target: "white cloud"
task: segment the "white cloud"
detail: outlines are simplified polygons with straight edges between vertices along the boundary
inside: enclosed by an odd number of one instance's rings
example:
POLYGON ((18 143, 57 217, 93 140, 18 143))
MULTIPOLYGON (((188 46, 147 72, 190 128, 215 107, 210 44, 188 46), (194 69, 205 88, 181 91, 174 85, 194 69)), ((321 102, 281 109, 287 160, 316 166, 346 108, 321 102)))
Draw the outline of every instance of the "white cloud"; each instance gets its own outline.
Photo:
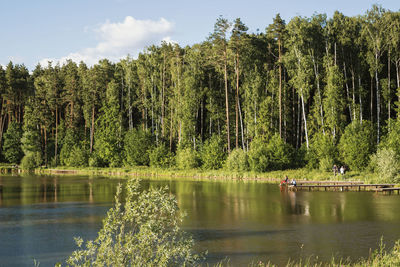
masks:
POLYGON ((128 54, 135 56, 145 47, 154 44, 158 44, 163 40, 169 42, 173 42, 169 36, 173 32, 174 24, 161 17, 158 21, 148 20, 138 20, 128 15, 122 22, 113 23, 109 21, 107 21, 94 30, 100 42, 94 47, 86 48, 80 51, 71 53, 68 55, 59 59, 54 59, 46 58, 41 60, 40 63, 43 66, 47 66, 48 61, 64 63, 68 58, 78 63, 78 62, 83 61, 90 65, 97 63, 101 59, 106 58, 112 61, 116 61, 124 57, 128 54))

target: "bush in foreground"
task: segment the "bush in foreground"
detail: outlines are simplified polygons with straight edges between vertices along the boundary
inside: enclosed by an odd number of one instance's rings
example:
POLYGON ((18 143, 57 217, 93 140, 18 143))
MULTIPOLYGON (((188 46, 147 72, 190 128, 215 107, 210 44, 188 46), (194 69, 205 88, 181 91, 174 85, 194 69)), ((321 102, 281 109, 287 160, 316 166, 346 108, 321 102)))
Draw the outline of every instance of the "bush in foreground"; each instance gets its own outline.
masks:
POLYGON ((121 202, 122 186, 118 186, 114 207, 109 210, 106 217, 103 221, 103 228, 99 231, 97 239, 93 241, 89 241, 84 244, 82 238, 75 238, 78 248, 67 260, 67 264, 73 266, 177 266, 194 265, 199 258, 193 251, 193 239, 180 229, 179 224, 182 220, 175 197, 167 192, 167 188, 156 189, 140 192, 139 179, 131 179, 126 186, 126 198, 121 202))

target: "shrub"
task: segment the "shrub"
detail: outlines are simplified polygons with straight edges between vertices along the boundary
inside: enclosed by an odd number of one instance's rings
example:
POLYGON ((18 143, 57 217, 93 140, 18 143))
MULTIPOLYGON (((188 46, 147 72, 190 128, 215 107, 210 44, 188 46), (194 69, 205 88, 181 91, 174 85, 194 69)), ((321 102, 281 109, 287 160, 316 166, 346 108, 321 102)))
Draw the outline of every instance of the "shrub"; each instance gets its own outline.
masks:
POLYGON ((262 172, 268 170, 270 167, 270 161, 268 157, 268 151, 267 144, 262 138, 258 137, 257 137, 251 142, 250 147, 250 149, 248 153, 248 157, 250 169, 254 171, 262 172))
POLYGON ((354 121, 346 127, 344 133, 341 138, 339 144, 339 149, 341 157, 344 163, 354 170, 363 170, 368 164, 370 156, 375 151, 376 145, 375 135, 372 126, 371 122, 367 121, 363 121, 361 124, 359 121, 354 121))
POLYGON ((149 155, 150 161, 150 166, 155 167, 163 168, 167 168, 173 166, 174 164, 174 156, 163 142, 162 144, 156 147, 152 150, 151 151, 149 155))
POLYGON ((386 136, 383 136, 381 141, 379 145, 380 148, 384 148, 393 150, 398 157, 400 157, 400 121, 395 120, 397 121, 391 121, 391 126, 386 136))
POLYGON ((293 149, 290 145, 285 143, 278 135, 274 135, 269 141, 268 143, 261 138, 256 138, 252 141, 249 153, 248 152, 249 160, 249 165, 252 170, 260 172, 264 172, 270 170, 279 170, 288 168, 292 165, 293 157, 293 149))
POLYGON ((124 146, 126 157, 126 164, 132 166, 145 165, 149 165, 150 160, 149 158, 149 154, 152 148, 152 144, 153 142, 152 137, 150 133, 142 130, 133 129, 127 132, 125 136, 125 148, 124 146))
POLYGON ((79 138, 76 132, 71 128, 70 128, 68 129, 67 129, 66 133, 62 141, 62 146, 60 151, 59 160, 60 164, 63 165, 67 166, 71 166, 69 162, 70 162, 71 154, 72 151, 74 146, 78 143, 79 143, 79 138))
POLYGON ((115 199, 114 207, 109 210, 96 240, 83 243, 82 238, 75 238, 78 249, 67 259, 67 264, 71 266, 194 266, 199 257, 193 253, 193 239, 184 232, 179 226, 183 216, 179 213, 177 202, 174 196, 168 193, 167 188, 152 189, 140 192, 139 181, 131 178, 126 185, 126 199, 121 200, 123 186, 119 185, 115 199))
POLYGON ((29 153, 30 152, 36 152, 41 151, 41 137, 38 131, 36 130, 31 130, 27 129, 29 130, 25 130, 22 136, 21 141, 22 145, 22 149, 25 155, 29 153))
POLYGON ((89 156, 89 160, 88 160, 90 168, 91 167, 104 167, 105 165, 101 158, 98 156, 96 152, 94 152, 89 156))
POLYGON ((42 161, 42 157, 40 152, 29 152, 22 158, 20 167, 24 170, 32 170, 41 165, 42 161))
POLYGON ((179 169, 191 169, 199 167, 199 159, 197 151, 190 147, 185 147, 187 148, 178 148, 178 150, 176 156, 176 164, 179 169))
POLYGON ((335 163, 335 162, 332 158, 328 157, 322 157, 319 161, 318 168, 319 170, 324 171, 328 171, 332 170, 332 168, 335 163))
POLYGON ((278 134, 275 134, 270 140, 267 146, 267 150, 269 155, 270 161, 270 165, 271 165, 270 169, 275 170, 281 170, 286 169, 290 167, 292 163, 293 157, 294 151, 293 153, 293 148, 288 144, 283 141, 278 134))
POLYGON ((371 161, 375 161, 375 166, 374 171, 377 172, 382 180, 393 180, 394 177, 399 173, 400 169, 400 162, 398 157, 394 151, 395 150, 383 148, 378 150, 377 153, 372 156, 371 157, 371 161))
POLYGON ((240 148, 236 148, 231 152, 226 161, 226 167, 228 170, 241 171, 248 171, 249 169, 248 157, 247 153, 240 148))
POLYGON ((78 167, 83 167, 88 165, 88 156, 87 149, 83 148, 80 146, 74 145, 70 153, 70 155, 67 161, 67 166, 78 167))
POLYGON ((338 156, 338 151, 335 145, 331 136, 327 134, 317 133, 319 134, 314 135, 310 143, 310 147, 306 154, 307 164, 309 168, 317 169, 318 168, 323 171, 330 170, 334 164, 337 160, 338 156))
POLYGON ((218 169, 222 167, 224 162, 226 158, 226 154, 224 150, 224 143, 221 137, 217 135, 213 135, 210 139, 206 140, 204 144, 201 148, 201 152, 200 154, 202 162, 202 167, 205 169, 218 169))
POLYGON ((4 136, 3 153, 5 158, 8 162, 18 164, 21 160, 24 155, 21 145, 22 131, 21 127, 18 123, 12 122, 8 127, 8 128, 4 136))

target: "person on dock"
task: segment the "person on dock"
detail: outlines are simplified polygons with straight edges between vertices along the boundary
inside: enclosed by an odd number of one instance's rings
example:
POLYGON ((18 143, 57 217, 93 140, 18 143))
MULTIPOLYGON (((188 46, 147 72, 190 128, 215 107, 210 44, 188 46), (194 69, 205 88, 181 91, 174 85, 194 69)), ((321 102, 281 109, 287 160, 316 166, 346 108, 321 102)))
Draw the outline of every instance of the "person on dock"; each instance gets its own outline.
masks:
POLYGON ((280 185, 282 187, 286 187, 289 183, 289 179, 287 175, 286 175, 284 180, 281 180, 280 185))
POLYGON ((297 185, 297 183, 295 179, 293 178, 291 182, 292 185, 295 186, 297 185))
POLYGON ((336 175, 338 171, 338 169, 336 165, 333 165, 333 168, 332 168, 334 176, 336 176, 336 175))

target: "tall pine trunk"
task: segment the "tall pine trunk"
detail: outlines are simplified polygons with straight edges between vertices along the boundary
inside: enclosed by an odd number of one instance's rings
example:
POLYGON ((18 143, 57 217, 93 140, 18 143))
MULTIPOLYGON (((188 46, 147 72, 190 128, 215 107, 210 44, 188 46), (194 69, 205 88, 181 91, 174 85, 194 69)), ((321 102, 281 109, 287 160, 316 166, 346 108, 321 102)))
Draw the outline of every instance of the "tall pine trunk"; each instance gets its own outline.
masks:
POLYGON ((236 121, 235 122, 235 147, 238 148, 239 144, 238 140, 239 138, 239 55, 237 52, 236 55, 235 69, 236 75, 236 83, 235 108, 235 117, 236 121))
POLYGON ((282 137, 282 73, 281 54, 281 40, 282 39, 278 38, 278 55, 279 73, 279 133, 281 139, 282 137))
MULTIPOLYGON (((343 68, 345 83, 346 90, 346 94, 347 98, 346 97, 346 102, 348 102, 349 97, 350 99, 349 92, 349 88, 347 80, 347 76, 346 65, 344 61, 343 64, 343 68)), ((352 121, 352 112, 351 105, 352 104, 348 103, 349 115, 350 121, 352 121)))
POLYGON ((375 53, 375 62, 376 66, 375 71, 376 89, 377 100, 376 105, 377 103, 377 142, 379 145, 380 139, 380 93, 379 86, 378 69, 377 70, 378 62, 378 53, 375 53))
POLYGON ((230 132, 229 125, 230 127, 229 118, 229 106, 228 93, 228 89, 227 70, 227 53, 228 52, 224 51, 224 74, 225 92, 225 96, 226 114, 226 122, 227 136, 227 140, 228 152, 229 154, 231 150, 230 147, 230 132))
POLYGON ((391 80, 390 69, 390 50, 389 48, 388 55, 388 124, 389 130, 390 132, 390 127, 391 109, 391 83, 390 78, 391 80))
POLYGON ((90 153, 94 152, 93 151, 94 132, 95 122, 95 108, 93 105, 92 110, 92 119, 90 133, 90 153))
POLYGON ((315 61, 314 55, 313 57, 312 55, 312 60, 314 69, 315 79, 316 77, 317 88, 319 99, 320 114, 321 120, 321 124, 323 133, 325 136, 324 123, 323 109, 322 100, 322 96, 320 88, 320 80, 319 76, 318 67, 315 61))
POLYGON ((57 166, 57 162, 58 148, 58 108, 56 104, 55 117, 56 126, 55 141, 55 162, 57 166))
POLYGON ((306 141, 306 146, 308 150, 309 147, 308 133, 307 122, 305 110, 305 106, 304 99, 302 91, 302 88, 301 91, 301 101, 303 114, 304 126, 305 135, 306 141))

